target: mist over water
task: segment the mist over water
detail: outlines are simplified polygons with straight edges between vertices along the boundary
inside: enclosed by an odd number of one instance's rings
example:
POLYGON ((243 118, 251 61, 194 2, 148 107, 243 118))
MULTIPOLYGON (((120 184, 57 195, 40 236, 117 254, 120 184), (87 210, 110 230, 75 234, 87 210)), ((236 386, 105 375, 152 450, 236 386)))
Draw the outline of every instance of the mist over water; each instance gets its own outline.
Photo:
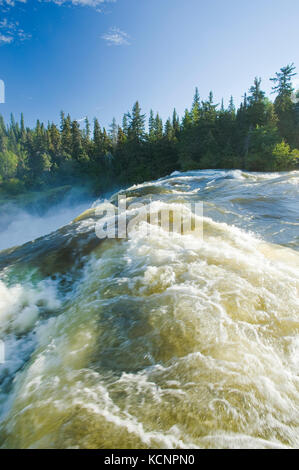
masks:
POLYGON ((23 209, 13 203, 4 204, 0 208, 1 217, 0 228, 0 251, 11 247, 20 245, 48 234, 69 223, 80 213, 86 210, 91 205, 91 198, 84 196, 79 192, 73 191, 71 195, 64 197, 60 203, 55 204, 55 206, 43 209, 39 208, 38 202, 32 209, 23 209))
MULTIPOLYGON (((135 186, 111 197, 111 203, 124 196, 132 203, 143 203, 158 213, 165 209, 189 211, 189 203, 204 201, 203 239, 191 231, 185 234, 167 232, 156 223, 147 235, 149 221, 144 221, 131 230, 127 239, 99 240, 94 233, 98 217, 95 206, 64 227, 34 242, 0 253, 0 337, 6 345, 6 363, 0 366, 0 446, 6 448, 299 448, 299 245, 298 232, 299 172, 270 174, 207 170, 173 174, 160 180, 135 186)), ((98 201, 97 208, 105 207, 106 201, 98 201)))

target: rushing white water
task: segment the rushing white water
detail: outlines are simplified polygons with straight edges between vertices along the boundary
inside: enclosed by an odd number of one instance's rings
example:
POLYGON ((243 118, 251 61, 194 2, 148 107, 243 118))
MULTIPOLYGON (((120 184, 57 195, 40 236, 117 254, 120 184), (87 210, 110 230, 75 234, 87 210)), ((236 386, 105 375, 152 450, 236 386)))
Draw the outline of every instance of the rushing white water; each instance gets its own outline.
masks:
POLYGON ((167 205, 174 210, 181 205, 200 200, 204 202, 203 239, 190 232, 184 235, 169 233, 156 224, 147 236, 147 221, 131 230, 127 239, 99 241, 95 235, 96 211, 92 210, 58 232, 23 247, 0 253, 0 337, 6 344, 6 362, 0 366, 0 442, 2 447, 33 448, 268 448, 299 447, 299 318, 298 189, 299 173, 262 174, 216 171, 198 171, 186 173, 176 173, 165 179, 132 187, 122 193, 132 201, 150 205, 157 213, 167 205))

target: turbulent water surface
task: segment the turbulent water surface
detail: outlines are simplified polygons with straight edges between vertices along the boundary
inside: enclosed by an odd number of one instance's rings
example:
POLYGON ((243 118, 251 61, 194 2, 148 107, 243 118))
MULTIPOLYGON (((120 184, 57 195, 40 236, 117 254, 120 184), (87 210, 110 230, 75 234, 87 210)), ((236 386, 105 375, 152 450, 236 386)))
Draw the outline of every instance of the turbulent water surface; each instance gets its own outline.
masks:
MULTIPOLYGON (((20 247, 0 252, 0 337, 5 343, 5 363, 0 366, 0 447, 9 448, 299 448, 299 321, 298 288, 299 283, 298 194, 299 172, 270 174, 243 173, 239 171, 195 171, 186 173, 177 172, 164 179, 132 187, 119 194, 133 202, 141 202, 157 212, 167 208, 189 211, 189 202, 204 201, 203 238, 194 233, 170 233, 154 224, 148 236, 146 220, 132 229, 126 239, 99 240, 94 232, 98 212, 93 209, 58 231, 20 247)), ((97 206, 103 209, 108 202, 98 200, 97 206)), ((115 204, 117 195, 110 199, 115 204)))

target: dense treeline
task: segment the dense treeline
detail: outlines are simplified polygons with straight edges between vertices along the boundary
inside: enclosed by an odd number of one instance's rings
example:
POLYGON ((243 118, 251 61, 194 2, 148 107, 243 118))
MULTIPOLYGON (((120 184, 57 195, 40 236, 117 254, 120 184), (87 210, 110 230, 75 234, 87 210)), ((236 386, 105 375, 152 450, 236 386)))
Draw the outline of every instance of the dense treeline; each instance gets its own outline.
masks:
POLYGON ((298 167, 299 159, 299 92, 295 93, 291 83, 295 68, 293 64, 282 68, 271 80, 276 98, 272 103, 261 89, 261 80, 257 77, 237 110, 231 97, 228 108, 214 103, 212 91, 206 101, 202 101, 197 88, 191 109, 187 109, 181 120, 176 112, 163 124, 162 119, 151 110, 147 129, 146 120, 137 101, 130 113, 125 114, 121 127, 114 119, 108 132, 95 118, 92 128, 87 118, 83 129, 68 115, 61 113, 60 127, 51 122, 46 126, 38 120, 34 129, 25 128, 23 114, 19 123, 12 117, 8 127, 0 116, 0 182, 2 190, 13 193, 74 182, 91 183, 97 191, 106 189, 112 185, 135 183, 164 176, 175 170, 183 170, 213 168, 238 168, 255 171, 271 171, 290 170, 298 167))

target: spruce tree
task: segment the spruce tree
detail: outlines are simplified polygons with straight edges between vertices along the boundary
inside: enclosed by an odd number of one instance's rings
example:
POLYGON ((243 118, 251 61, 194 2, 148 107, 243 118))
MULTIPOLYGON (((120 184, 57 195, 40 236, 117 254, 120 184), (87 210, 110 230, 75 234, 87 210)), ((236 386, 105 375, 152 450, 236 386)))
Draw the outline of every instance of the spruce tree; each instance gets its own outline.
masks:
POLYGON ((296 119, 296 111, 294 102, 292 100, 292 94, 294 90, 292 83, 292 78, 296 75, 294 63, 289 65, 282 67, 275 77, 270 79, 275 85, 272 87, 273 93, 278 93, 274 103, 276 113, 278 117, 278 125, 281 136, 292 145, 297 144, 296 119))
POLYGON ((132 110, 131 114, 128 114, 129 121, 128 132, 130 139, 134 140, 139 141, 143 140, 145 132, 145 115, 141 113, 141 109, 138 101, 137 100, 132 109, 132 110))
POLYGON ((200 98, 198 88, 196 87, 191 111, 193 124, 197 124, 199 122, 200 116, 200 98))
POLYGON ((115 149, 117 144, 118 136, 118 128, 115 117, 114 117, 110 126, 109 133, 109 134, 111 138, 113 148, 115 149))

